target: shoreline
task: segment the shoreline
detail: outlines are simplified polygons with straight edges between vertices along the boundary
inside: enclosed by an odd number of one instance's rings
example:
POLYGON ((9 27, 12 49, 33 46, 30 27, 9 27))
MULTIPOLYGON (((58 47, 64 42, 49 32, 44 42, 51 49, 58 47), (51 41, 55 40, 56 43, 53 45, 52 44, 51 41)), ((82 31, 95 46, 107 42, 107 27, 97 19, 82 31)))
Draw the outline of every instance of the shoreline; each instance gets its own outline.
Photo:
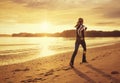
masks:
POLYGON ((55 56, 50 56, 42 58, 34 59, 36 60, 29 61, 22 63, 0 66, 0 79, 1 83, 27 83, 31 82, 38 83, 91 83, 111 83, 109 82, 115 83, 119 83, 120 81, 120 65, 119 67, 120 60, 120 56, 119 58, 120 52, 119 54, 120 48, 119 49, 120 43, 119 43, 117 44, 116 44, 105 46, 94 48, 89 48, 87 51, 87 57, 88 63, 86 64, 80 64, 82 55, 82 50, 80 49, 75 59, 75 68, 73 69, 69 66, 69 62, 71 57, 72 52, 62 53, 55 56))
MULTIPOLYGON (((21 56, 19 57, 19 56, 13 56, 11 57, 10 55, 7 56, 7 55, 4 56, 4 55, 3 56, 0 56, 1 58, 0 61, 2 61, 2 62, 0 63, 0 66, 4 66, 4 65, 20 64, 20 63, 23 63, 28 61, 36 60, 36 59, 47 58, 47 57, 56 56, 56 55, 65 54, 65 53, 70 53, 70 52, 73 52, 74 48, 73 48, 73 50, 65 51, 64 52, 58 52, 50 55, 46 55, 46 56, 33 55, 37 57, 31 57, 32 56, 32 54, 31 55, 26 55, 27 58, 25 58, 25 56, 24 57, 21 56), (11 60, 10 61, 7 61, 6 59, 4 60, 4 57, 6 57, 7 59, 13 58, 12 62, 10 62, 11 60), (14 57, 17 57, 17 58, 14 58, 14 57), (20 61, 18 59, 21 59, 20 61), (5 61, 3 62, 3 60, 5 61), (17 59, 17 58, 19 58, 17 59), (22 60, 22 61, 21 61, 22 60)), ((115 43, 116 42, 108 43, 107 45, 105 42, 104 44, 99 44, 94 46, 88 46, 87 49, 91 49, 91 48, 99 48, 99 47, 103 47, 103 46, 109 46, 109 45, 120 44, 118 42, 115 43)), ((81 48, 79 48, 81 50, 81 48)))

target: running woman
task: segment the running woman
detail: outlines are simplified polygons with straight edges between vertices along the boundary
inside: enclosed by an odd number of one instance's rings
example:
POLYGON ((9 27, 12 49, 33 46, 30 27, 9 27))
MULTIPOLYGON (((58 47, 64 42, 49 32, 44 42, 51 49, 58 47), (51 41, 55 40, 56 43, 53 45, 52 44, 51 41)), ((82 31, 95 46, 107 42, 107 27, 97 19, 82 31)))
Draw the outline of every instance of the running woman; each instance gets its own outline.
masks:
POLYGON ((86 48, 85 35, 84 35, 87 28, 87 26, 86 28, 83 24, 83 18, 79 18, 77 23, 75 27, 76 29, 76 37, 75 48, 70 61, 70 65, 73 69, 74 65, 73 67, 74 63, 74 60, 76 55, 78 51, 79 45, 81 45, 83 49, 82 63, 86 63, 87 62, 86 59, 86 48))

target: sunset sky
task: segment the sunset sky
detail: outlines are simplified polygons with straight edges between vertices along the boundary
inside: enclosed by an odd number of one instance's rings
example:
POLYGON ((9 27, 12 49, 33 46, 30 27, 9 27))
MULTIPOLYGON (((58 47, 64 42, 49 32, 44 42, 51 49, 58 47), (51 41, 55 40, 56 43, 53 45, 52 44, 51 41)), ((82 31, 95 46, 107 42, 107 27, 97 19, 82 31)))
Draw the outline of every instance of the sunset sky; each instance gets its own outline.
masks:
POLYGON ((65 30, 74 29, 74 25, 75 25, 79 17, 85 18, 84 19, 84 23, 88 28, 88 30, 98 30, 107 31, 120 30, 120 0, 0 0, 0 34, 4 34, 7 33, 7 34, 24 32, 35 33, 42 33, 40 32, 51 33, 60 32, 65 30))

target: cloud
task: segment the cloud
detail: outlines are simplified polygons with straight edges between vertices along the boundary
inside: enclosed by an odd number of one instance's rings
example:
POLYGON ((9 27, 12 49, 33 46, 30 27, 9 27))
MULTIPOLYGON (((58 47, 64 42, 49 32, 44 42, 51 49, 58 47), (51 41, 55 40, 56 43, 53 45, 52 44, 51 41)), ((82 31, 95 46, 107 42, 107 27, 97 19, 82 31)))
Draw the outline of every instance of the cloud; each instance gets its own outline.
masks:
POLYGON ((108 3, 104 4, 97 7, 93 8, 93 11, 96 12, 103 17, 109 19, 119 19, 120 17, 120 4, 119 6, 120 0, 112 0, 108 3))
POLYGON ((97 22, 96 25, 100 25, 98 26, 102 25, 106 26, 105 25, 107 26, 108 25, 118 25, 119 27, 120 23, 119 22, 110 21, 106 22, 97 22))
POLYGON ((112 11, 108 11, 106 14, 102 15, 107 18, 117 18, 118 19, 119 18, 120 20, 120 9, 116 9, 112 11))
POLYGON ((110 0, 106 0, 102 1, 104 0, 98 0, 100 1, 96 0, 98 1, 94 0, 89 1, 87 0, 11 0, 15 3, 22 4, 24 4, 25 7, 31 8, 35 8, 36 10, 36 8, 41 9, 39 8, 46 9, 63 9, 78 8, 86 7, 90 8, 92 6, 104 3, 108 2, 110 0))
POLYGON ((43 7, 47 8, 44 6, 47 6, 50 2, 50 0, 13 0, 14 3, 20 4, 24 4, 24 7, 37 8, 45 8, 43 7))

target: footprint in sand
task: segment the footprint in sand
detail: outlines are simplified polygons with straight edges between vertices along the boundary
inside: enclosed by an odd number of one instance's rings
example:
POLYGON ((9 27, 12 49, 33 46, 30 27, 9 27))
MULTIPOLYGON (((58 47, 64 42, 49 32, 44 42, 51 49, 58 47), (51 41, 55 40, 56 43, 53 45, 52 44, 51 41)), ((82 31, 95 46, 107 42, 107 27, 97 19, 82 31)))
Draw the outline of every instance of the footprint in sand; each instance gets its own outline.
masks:
POLYGON ((36 78, 32 79, 29 79, 20 81, 23 83, 33 82, 42 81, 46 79, 40 78, 36 78))
POLYGON ((56 68, 55 70, 57 71, 61 71, 62 70, 66 71, 71 69, 72 68, 68 66, 64 66, 60 68, 56 68))
POLYGON ((41 74, 37 74, 40 75, 44 75, 44 73, 39 73, 41 74))
POLYGON ((14 72, 25 71, 29 71, 31 69, 28 68, 24 68, 26 69, 16 69, 12 71, 14 72))
POLYGON ((62 69, 60 68, 56 68, 56 71, 60 71, 62 69))
POLYGON ((10 78, 6 77, 5 80, 9 79, 10 78))
POLYGON ((55 75, 54 77, 59 77, 59 75, 55 75))
POLYGON ((87 71, 84 73, 93 73, 91 71, 87 71))
POLYGON ((91 60, 93 61, 99 58, 97 55, 96 57, 95 57, 92 59, 91 60))
POLYGON ((51 70, 50 70, 43 75, 46 76, 53 75, 54 71, 52 68, 51 70))
POLYGON ((27 78, 31 78, 33 76, 26 76, 27 78))
POLYGON ((68 66, 63 66, 65 67, 61 67, 63 68, 61 69, 66 71, 72 69, 72 68, 68 66))
POLYGON ((119 74, 119 72, 117 71, 112 71, 111 74, 119 74))
POLYGON ((61 75, 56 75, 52 78, 55 79, 61 75))

